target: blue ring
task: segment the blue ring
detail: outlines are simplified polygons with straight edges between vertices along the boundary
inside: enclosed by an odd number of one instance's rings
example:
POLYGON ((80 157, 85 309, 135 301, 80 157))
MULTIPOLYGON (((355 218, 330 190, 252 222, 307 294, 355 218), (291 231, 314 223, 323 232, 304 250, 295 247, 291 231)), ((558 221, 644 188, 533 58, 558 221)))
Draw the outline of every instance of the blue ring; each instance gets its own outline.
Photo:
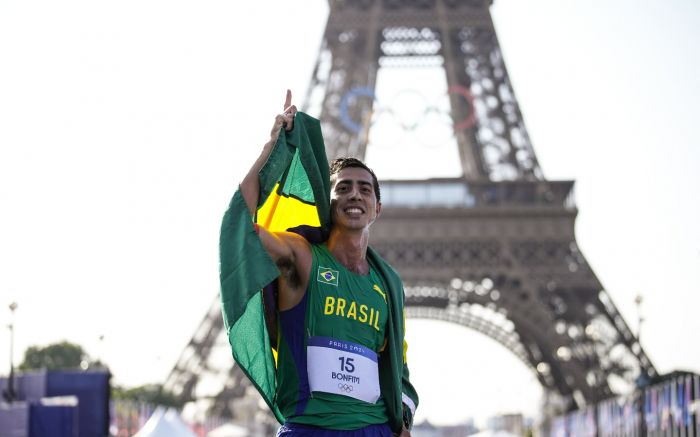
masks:
POLYGON ((354 87, 344 94, 341 100, 340 107, 340 120, 343 125, 344 126, 351 131, 358 134, 362 132, 362 126, 351 119, 348 113, 348 109, 350 104, 350 100, 357 96, 362 96, 371 97, 373 101, 377 99, 373 89, 366 87, 354 87))

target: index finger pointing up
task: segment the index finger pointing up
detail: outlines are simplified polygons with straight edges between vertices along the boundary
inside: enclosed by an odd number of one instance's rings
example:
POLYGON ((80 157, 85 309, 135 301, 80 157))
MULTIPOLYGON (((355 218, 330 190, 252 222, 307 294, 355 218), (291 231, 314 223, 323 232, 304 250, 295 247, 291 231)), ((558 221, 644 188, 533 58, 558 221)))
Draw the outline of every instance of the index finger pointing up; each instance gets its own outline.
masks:
POLYGON ((286 93, 286 97, 284 106, 283 111, 286 112, 290 106, 291 105, 292 97, 291 90, 287 89, 286 93))

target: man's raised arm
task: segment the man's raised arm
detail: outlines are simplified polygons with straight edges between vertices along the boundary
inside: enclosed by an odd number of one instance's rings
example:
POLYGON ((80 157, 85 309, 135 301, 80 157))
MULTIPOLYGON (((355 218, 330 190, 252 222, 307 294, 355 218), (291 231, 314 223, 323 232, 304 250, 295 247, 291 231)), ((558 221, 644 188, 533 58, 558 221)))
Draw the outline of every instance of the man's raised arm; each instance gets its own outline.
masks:
MULTIPOLYGON (((300 235, 287 232, 271 232, 261 227, 256 228, 262 245, 277 265, 281 273, 280 280, 279 308, 284 310, 292 307, 299 301, 308 282, 309 271, 311 266, 311 256, 308 242, 300 235)), ((260 191, 259 172, 267 161, 273 149, 282 128, 290 131, 293 127, 294 117, 297 111, 296 107, 291 104, 291 91, 287 90, 286 98, 283 113, 276 116, 268 142, 264 146, 262 152, 240 185, 240 191, 251 215, 255 215, 259 199, 260 191)))
POLYGON ((260 187, 259 180, 259 172, 268 159, 282 128, 289 131, 293 128, 293 121, 297 110, 296 106, 291 105, 291 91, 287 90, 283 113, 276 116, 270 135, 269 141, 264 145, 261 153, 243 180, 240 185, 240 189, 251 216, 255 214, 259 198, 260 187))

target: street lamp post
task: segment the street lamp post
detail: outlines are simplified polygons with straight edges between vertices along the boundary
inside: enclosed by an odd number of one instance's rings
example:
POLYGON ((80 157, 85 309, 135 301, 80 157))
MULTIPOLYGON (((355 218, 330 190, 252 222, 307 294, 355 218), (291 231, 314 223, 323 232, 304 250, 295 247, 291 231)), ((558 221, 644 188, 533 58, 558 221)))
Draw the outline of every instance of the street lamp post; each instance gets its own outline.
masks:
POLYGON ((11 314, 10 323, 8 326, 10 333, 10 371, 8 379, 8 386, 3 395, 3 396, 7 402, 11 403, 15 400, 16 396, 14 389, 14 365, 13 361, 14 339, 14 313, 18 306, 16 302, 12 302, 9 307, 11 314))
POLYGON ((637 329, 637 342, 641 344, 641 337, 642 325, 645 320, 643 316, 641 307, 643 302, 643 297, 641 293, 636 296, 634 301, 636 305, 637 311, 638 320, 637 329))

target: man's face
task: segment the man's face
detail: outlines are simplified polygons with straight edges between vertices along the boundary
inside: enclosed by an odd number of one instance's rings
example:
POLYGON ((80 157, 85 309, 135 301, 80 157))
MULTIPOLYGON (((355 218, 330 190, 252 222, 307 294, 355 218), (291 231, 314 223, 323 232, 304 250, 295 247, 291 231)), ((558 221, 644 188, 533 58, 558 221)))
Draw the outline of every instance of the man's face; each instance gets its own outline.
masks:
POLYGON ((348 167, 336 174, 331 189, 331 212, 334 226, 339 226, 351 229, 360 229, 369 227, 380 213, 381 205, 377 201, 371 174, 366 169, 355 167, 348 167))

